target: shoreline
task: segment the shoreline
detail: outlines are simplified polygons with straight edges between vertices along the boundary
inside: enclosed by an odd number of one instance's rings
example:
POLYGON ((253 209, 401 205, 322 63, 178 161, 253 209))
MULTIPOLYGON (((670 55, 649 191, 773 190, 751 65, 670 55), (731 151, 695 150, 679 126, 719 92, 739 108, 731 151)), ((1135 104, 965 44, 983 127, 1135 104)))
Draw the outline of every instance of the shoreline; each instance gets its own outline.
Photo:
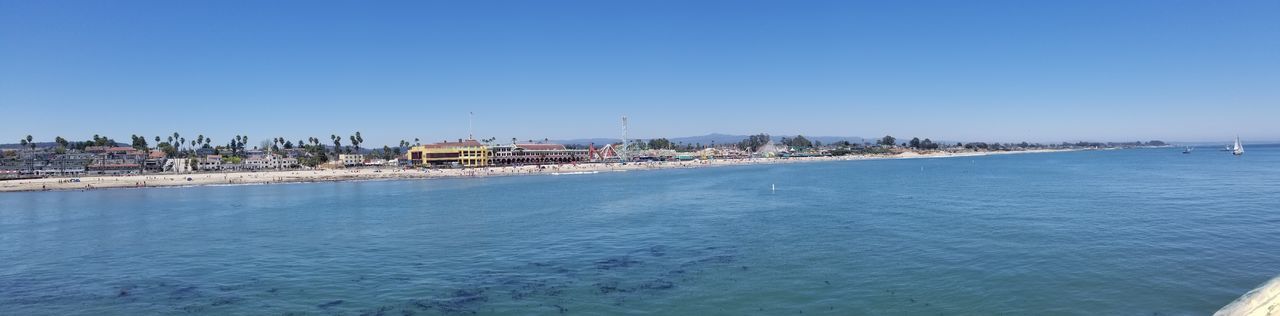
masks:
POLYGON ((729 159, 662 162, 636 162, 623 165, 619 163, 596 163, 486 167, 462 169, 413 169, 368 167, 348 169, 316 170, 293 170, 219 173, 151 174, 116 176, 97 176, 46 178, 0 181, 0 192, 60 191, 137 188, 224 186, 231 185, 257 185, 348 181, 437 179, 545 175, 569 175, 624 171, 698 168, 709 167, 866 160, 945 158, 1080 151, 1075 149, 1042 149, 1040 150, 949 153, 928 153, 924 154, 909 152, 892 155, 874 155, 819 157, 729 159), (65 181, 74 178, 80 182, 65 181))

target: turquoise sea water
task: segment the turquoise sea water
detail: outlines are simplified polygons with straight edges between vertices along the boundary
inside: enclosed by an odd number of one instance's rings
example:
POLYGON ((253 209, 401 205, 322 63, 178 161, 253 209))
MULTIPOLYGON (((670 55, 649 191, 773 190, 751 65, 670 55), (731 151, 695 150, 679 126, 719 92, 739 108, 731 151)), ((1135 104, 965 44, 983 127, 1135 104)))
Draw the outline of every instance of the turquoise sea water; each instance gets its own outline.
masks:
POLYGON ((0 315, 271 314, 355 315, 516 314, 868 314, 1201 315, 1210 313, 1280 272, 1280 148, 1253 146, 1243 158, 1205 149, 1186 156, 1177 149, 1146 149, 958 158, 837 162, 555 176, 20 193, 0 194, 0 315))

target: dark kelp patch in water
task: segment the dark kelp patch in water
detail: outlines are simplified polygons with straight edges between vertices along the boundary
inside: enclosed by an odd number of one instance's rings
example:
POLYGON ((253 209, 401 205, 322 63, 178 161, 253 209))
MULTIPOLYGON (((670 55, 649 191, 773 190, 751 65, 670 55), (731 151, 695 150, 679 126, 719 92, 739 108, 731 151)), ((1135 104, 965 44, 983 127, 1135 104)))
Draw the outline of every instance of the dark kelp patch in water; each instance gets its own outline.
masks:
MULTIPOLYGON (((446 282, 455 285, 438 293, 372 308, 354 311, 356 299, 339 297, 311 302, 309 310, 291 311, 303 314, 413 315, 432 314, 472 314, 491 311, 485 306, 521 306, 517 310, 554 314, 568 312, 576 302, 597 300, 617 305, 662 295, 705 276, 708 271, 730 269, 739 273, 748 270, 739 265, 736 251, 733 247, 675 248, 659 244, 575 262, 541 261, 515 264, 506 268, 477 270, 467 274, 452 274, 446 282)), ((267 305, 287 293, 303 294, 303 289, 291 289, 265 284, 255 278, 244 282, 195 284, 172 280, 115 284, 96 294, 97 299, 112 299, 121 303, 155 301, 172 308, 171 313, 216 313, 234 305, 259 304, 253 300, 260 299, 267 305)), ((376 276, 356 275, 348 279, 354 286, 363 287, 384 285, 389 282, 414 282, 421 278, 416 272, 397 276, 376 276)))
POLYGON ((344 303, 344 300, 335 300, 317 305, 317 307, 324 309, 332 307, 337 306, 344 303))
POLYGON ((486 294, 489 288, 470 288, 468 289, 459 289, 437 298, 414 301, 410 304, 423 310, 432 310, 446 314, 476 314, 476 310, 481 303, 488 302, 489 298, 486 294))
POLYGON ((670 289, 675 287, 674 283, 668 280, 664 279, 656 279, 641 283, 639 287, 640 289, 653 290, 665 290, 670 289))
POLYGON ((609 270, 621 268, 627 268, 641 263, 640 261, 632 259, 630 256, 620 256, 597 261, 595 263, 595 268, 602 270, 609 270))
POLYGON ((539 296, 554 297, 561 295, 568 286, 563 284, 552 284, 545 280, 511 280, 507 285, 513 287, 509 292, 511 299, 518 300, 539 296))
POLYGON ((218 306, 234 304, 243 300, 242 298, 238 297, 221 297, 214 300, 210 305, 216 307, 218 306))
POLYGON ((182 300, 196 298, 202 295, 199 291, 198 286, 185 286, 172 291, 171 290, 169 297, 172 300, 182 300))
POLYGON ((662 257, 666 255, 667 247, 662 245, 655 245, 657 246, 653 246, 648 249, 650 255, 654 257, 662 257))

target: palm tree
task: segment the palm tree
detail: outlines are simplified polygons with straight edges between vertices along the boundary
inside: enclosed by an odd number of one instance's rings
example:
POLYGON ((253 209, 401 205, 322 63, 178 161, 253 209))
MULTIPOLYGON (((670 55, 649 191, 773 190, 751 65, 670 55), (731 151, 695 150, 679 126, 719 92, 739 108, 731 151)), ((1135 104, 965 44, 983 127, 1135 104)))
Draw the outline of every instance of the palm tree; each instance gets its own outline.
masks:
POLYGON ((334 149, 335 157, 340 154, 341 142, 341 138, 333 134, 331 134, 331 140, 333 141, 334 145, 334 149))
POLYGON ((359 131, 357 131, 354 136, 354 140, 352 144, 356 146, 356 152, 359 153, 359 144, 363 143, 364 141, 363 137, 359 131))

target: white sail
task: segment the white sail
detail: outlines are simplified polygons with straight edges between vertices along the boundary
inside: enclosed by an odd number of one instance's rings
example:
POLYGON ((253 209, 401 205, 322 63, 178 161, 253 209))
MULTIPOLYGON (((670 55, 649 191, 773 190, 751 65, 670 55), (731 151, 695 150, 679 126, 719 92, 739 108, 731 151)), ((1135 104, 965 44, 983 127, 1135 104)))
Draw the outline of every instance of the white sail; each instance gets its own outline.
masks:
POLYGON ((1240 155, 1244 153, 1244 149, 1239 139, 1239 137, 1237 137, 1233 146, 1232 151, 1234 155, 1240 155))

